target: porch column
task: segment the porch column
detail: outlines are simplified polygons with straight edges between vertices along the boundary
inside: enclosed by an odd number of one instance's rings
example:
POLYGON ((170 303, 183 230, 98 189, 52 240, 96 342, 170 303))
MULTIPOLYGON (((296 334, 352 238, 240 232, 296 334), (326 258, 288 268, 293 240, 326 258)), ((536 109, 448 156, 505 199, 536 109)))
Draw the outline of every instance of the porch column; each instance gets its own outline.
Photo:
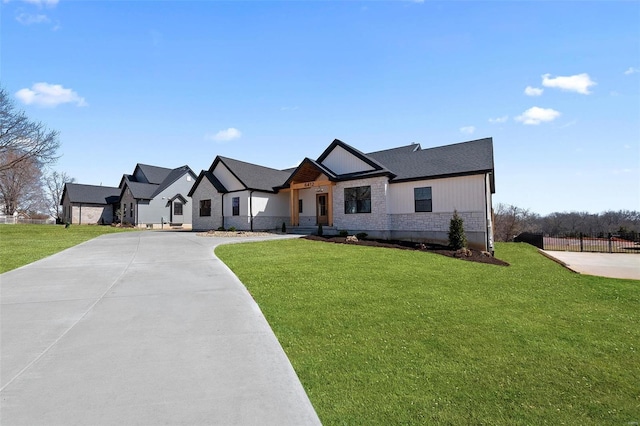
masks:
POLYGON ((333 187, 334 185, 332 181, 328 186, 328 199, 327 203, 329 204, 327 206, 328 210, 328 220, 329 226, 333 226, 333 187))
POLYGON ((290 189, 290 210, 291 226, 299 226, 299 222, 298 201, 298 189, 290 189))

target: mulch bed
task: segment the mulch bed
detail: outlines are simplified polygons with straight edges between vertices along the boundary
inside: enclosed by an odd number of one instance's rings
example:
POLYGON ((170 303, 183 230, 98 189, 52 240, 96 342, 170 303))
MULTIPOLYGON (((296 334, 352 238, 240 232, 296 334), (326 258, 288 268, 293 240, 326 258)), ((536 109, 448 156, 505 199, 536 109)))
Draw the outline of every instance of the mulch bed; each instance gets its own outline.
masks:
POLYGON ((347 237, 329 237, 311 235, 302 237, 309 240, 332 243, 357 245, 407 250, 412 250, 428 252, 469 261, 504 266, 509 266, 509 263, 496 258, 485 252, 471 249, 460 251, 453 250, 445 246, 434 244, 424 244, 404 241, 382 240, 367 239, 355 241, 347 241, 347 237))

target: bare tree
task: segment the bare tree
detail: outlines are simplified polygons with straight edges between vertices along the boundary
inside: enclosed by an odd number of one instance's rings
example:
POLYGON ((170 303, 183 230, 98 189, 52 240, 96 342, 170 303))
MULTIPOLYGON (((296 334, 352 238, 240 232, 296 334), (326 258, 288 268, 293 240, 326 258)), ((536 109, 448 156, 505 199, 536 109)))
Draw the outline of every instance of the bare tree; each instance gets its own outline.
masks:
POLYGON ((58 139, 59 132, 47 129, 43 123, 31 121, 23 111, 17 111, 7 92, 0 87, 0 171, 10 169, 27 160, 33 160, 31 164, 38 164, 42 166, 54 163, 58 158, 57 153, 60 143, 58 139))
POLYGON ((64 189, 66 183, 74 183, 76 179, 71 177, 65 172, 60 172, 54 171, 45 176, 44 181, 46 189, 46 198, 48 210, 51 215, 56 218, 58 222, 62 222, 62 216, 60 207, 62 199, 61 200, 64 189))
MULTIPOLYGON (((41 212, 43 203, 42 182, 42 173, 39 164, 33 159, 28 159, 16 162, 12 168, 0 170, 0 200, 5 214, 12 214, 16 212, 29 214, 41 212)), ((11 151, 2 155, 8 162, 13 162, 15 157, 19 155, 11 151)))
POLYGON ((539 216, 528 209, 524 209, 516 206, 499 203, 494 212, 494 236, 497 241, 511 241, 517 235, 523 232, 530 232, 535 230, 539 221, 539 216))

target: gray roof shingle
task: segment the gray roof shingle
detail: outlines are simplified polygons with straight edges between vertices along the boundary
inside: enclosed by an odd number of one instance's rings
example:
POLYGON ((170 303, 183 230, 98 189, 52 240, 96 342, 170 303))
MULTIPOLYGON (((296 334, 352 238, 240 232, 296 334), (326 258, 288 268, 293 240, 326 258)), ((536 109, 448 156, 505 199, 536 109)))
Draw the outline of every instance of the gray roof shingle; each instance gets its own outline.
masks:
POLYGON ((493 150, 492 137, 477 140, 426 149, 420 149, 420 145, 412 145, 388 150, 373 152, 366 155, 377 160, 397 176, 391 182, 397 182, 429 178, 481 173, 494 171, 493 150))
MULTIPOLYGON (((143 164, 138 163, 136 166, 136 170, 139 169, 147 180, 145 183, 155 184, 158 185, 162 184, 172 171, 172 169, 161 167, 143 164)), ((134 169, 134 176, 136 174, 134 169)))
POLYGON ((290 177, 290 172, 270 168, 240 161, 225 157, 218 156, 208 171, 213 171, 218 162, 225 164, 229 169, 241 182, 247 189, 264 191, 269 192, 275 192, 275 188, 280 186, 290 177))
POLYGON ((120 200, 120 189, 116 187, 97 186, 72 183, 66 183, 63 193, 63 200, 65 192, 68 195, 70 202, 74 203, 91 204, 106 205, 116 203, 120 200))

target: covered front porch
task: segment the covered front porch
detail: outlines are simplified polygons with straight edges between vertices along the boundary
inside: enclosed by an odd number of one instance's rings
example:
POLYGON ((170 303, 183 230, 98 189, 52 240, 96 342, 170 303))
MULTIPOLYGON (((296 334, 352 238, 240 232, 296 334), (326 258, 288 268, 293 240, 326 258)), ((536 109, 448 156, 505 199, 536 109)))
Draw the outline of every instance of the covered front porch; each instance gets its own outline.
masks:
POLYGON ((313 160, 305 159, 287 181, 284 186, 284 191, 289 191, 290 197, 289 205, 290 209, 290 223, 292 227, 316 226, 320 225, 332 227, 334 223, 333 216, 333 193, 335 182, 330 179, 329 172, 313 160))

